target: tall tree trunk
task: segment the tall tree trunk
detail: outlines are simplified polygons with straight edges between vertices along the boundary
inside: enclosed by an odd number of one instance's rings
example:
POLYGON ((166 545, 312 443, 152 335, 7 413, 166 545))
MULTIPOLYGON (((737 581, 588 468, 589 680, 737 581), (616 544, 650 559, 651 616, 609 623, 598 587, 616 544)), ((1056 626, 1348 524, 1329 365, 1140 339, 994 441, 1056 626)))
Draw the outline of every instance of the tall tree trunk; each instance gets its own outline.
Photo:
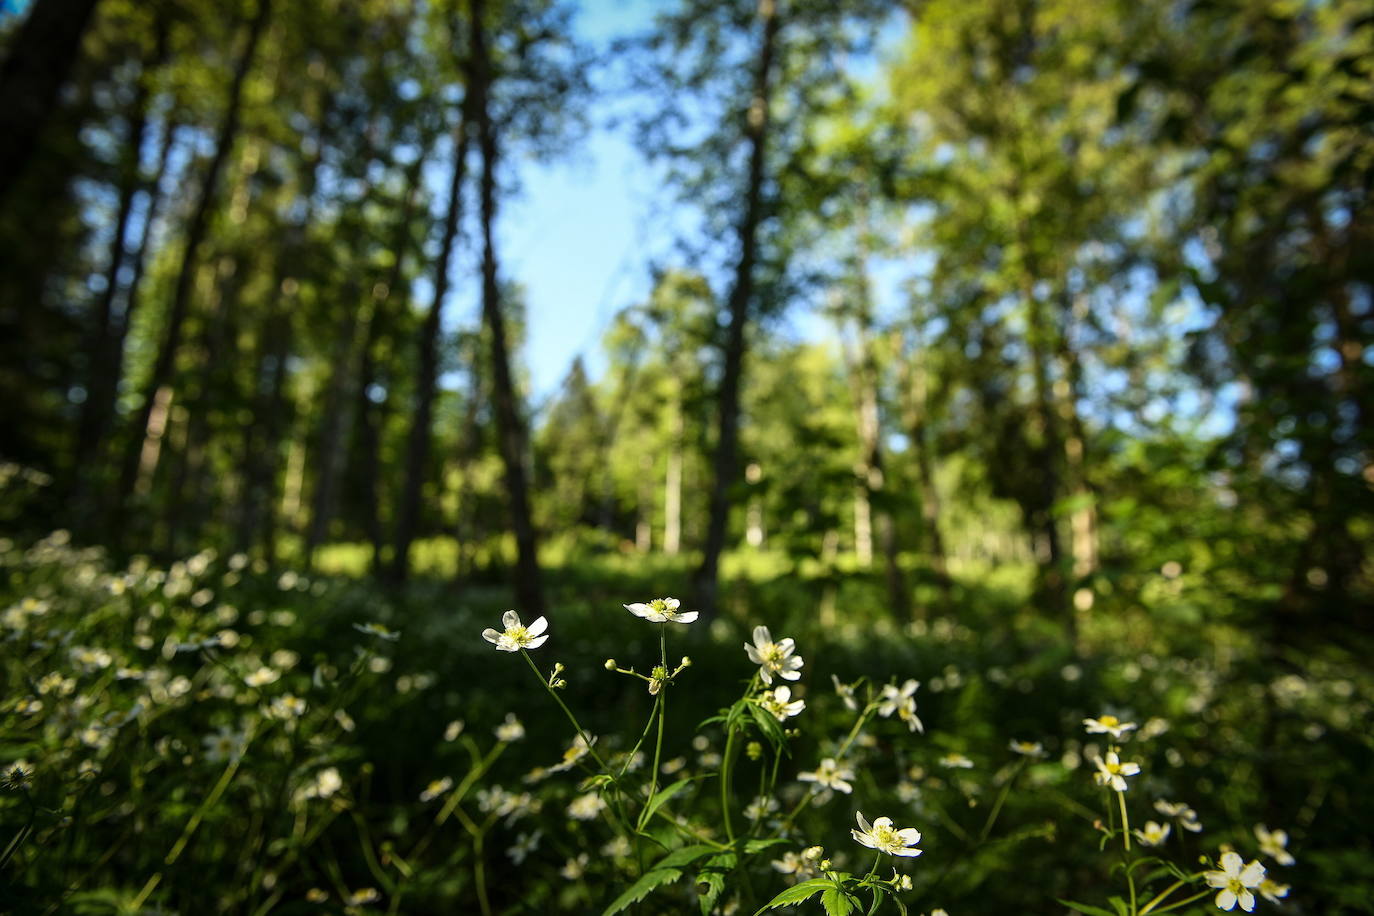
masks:
MULTIPOLYGON (((164 198, 159 189, 169 167, 177 126, 170 116, 163 125, 157 163, 150 179, 144 184, 136 157, 143 144, 146 131, 146 97, 135 108, 137 118, 131 126, 131 163, 133 170, 121 196, 106 283, 93 328, 94 339, 89 347, 91 362, 87 394, 76 435, 73 502, 78 512, 85 513, 85 534, 94 535, 109 509, 109 495, 92 489, 106 487, 104 476, 108 471, 110 429, 114 425, 119 388, 124 375, 125 343, 141 298, 142 279, 146 270, 151 239, 164 198), (138 243, 131 255, 126 249, 126 237, 138 189, 144 189, 146 199, 138 243), (123 309, 116 314, 115 305, 119 275, 126 265, 132 270, 125 292, 123 309)), ((140 83, 140 95, 147 86, 140 83)))
POLYGON ((22 178, 27 164, 34 154, 48 119, 57 107, 58 94, 80 56, 82 38, 90 24, 98 0, 33 0, 28 16, 8 43, 8 54, 0 68, 0 150, 0 209, 11 190, 22 178))
POLYGON ((681 393, 679 389, 675 394, 671 408, 672 412, 669 449, 666 459, 664 498, 664 521, 663 552, 673 557, 679 553, 681 545, 682 519, 681 515, 684 450, 684 428, 685 424, 681 393))
POLYGON ((470 138, 470 115, 474 100, 470 86, 454 134, 454 157, 439 255, 435 263, 433 299, 421 327, 417 344, 419 355, 402 493, 397 512, 391 578, 398 583, 408 577, 410 549, 416 536, 432 438, 433 407, 437 392, 438 356, 443 300, 447 295, 450 282, 451 257, 461 219, 462 187, 465 181, 470 138))
POLYGON ((736 479, 741 378, 745 353, 745 331, 754 294, 754 271, 758 257, 759 227, 764 215, 763 191, 776 37, 780 24, 776 0, 759 0, 758 11, 762 31, 746 128, 749 153, 744 205, 738 229, 739 256, 728 301, 730 319, 725 343, 723 372, 718 400, 718 434, 713 463, 713 480, 709 500, 709 518, 702 561, 694 581, 697 607, 708 616, 716 612, 720 556, 725 542, 730 511, 730 490, 736 479))
POLYGON ((98 467, 97 456, 112 415, 118 379, 114 375, 115 368, 113 307, 120 286, 119 277, 127 252, 126 235, 141 181, 141 152, 145 139, 150 90, 146 70, 140 74, 128 119, 128 136, 120 171, 119 198, 110 242, 104 289, 99 297, 90 323, 85 351, 87 355, 86 394, 78 420, 73 448, 71 474, 73 507, 87 534, 96 518, 84 503, 88 490, 82 483, 91 479, 93 467, 98 467))
POLYGON ((1039 485, 1028 521, 1036 544, 1036 557, 1039 565, 1038 596, 1046 611, 1066 615, 1072 629, 1073 613, 1066 600, 1066 585, 1064 571, 1064 556, 1055 509, 1061 490, 1059 463, 1063 450, 1057 412, 1054 408, 1049 373, 1051 338, 1043 306, 1028 283, 1023 292, 1028 312, 1027 342, 1031 363, 1033 387, 1032 423, 1039 440, 1032 449, 1039 485))
POLYGON ((496 195, 495 172, 498 160, 497 140, 489 109, 489 91, 493 77, 485 30, 485 0, 471 0, 472 88, 482 168, 480 187, 480 217, 483 247, 482 270, 482 309, 490 336, 496 422, 517 546, 517 578, 514 591, 523 611, 533 616, 543 613, 544 604, 537 553, 537 539, 530 508, 525 465, 525 432, 510 371, 505 325, 500 298, 497 259, 493 234, 496 217, 496 195))
POLYGON ((903 363, 901 384, 905 405, 905 421, 914 455, 920 494, 923 539, 928 562, 938 584, 942 598, 943 610, 949 612, 952 608, 952 584, 949 576, 946 549, 940 529, 941 510, 938 490, 935 483, 928 423, 928 395, 925 368, 914 364, 921 350, 921 339, 918 334, 916 349, 903 363))
POLYGON ((1072 571, 1074 579, 1081 581, 1096 571, 1098 564, 1098 529, 1095 496, 1090 483, 1087 468, 1087 436, 1077 404, 1082 392, 1082 367, 1072 341, 1072 329, 1086 320, 1087 306, 1086 295, 1080 293, 1069 300, 1063 310, 1064 327, 1057 340, 1057 350, 1060 378, 1056 383, 1056 396, 1060 427, 1063 431, 1066 484, 1074 504, 1070 516, 1072 571))
POLYGON ((249 25, 246 44, 237 62, 227 97, 225 113, 216 138, 215 150, 203 177, 195 206, 185 230, 186 241, 168 312, 163 338, 143 395, 143 402, 131 426, 131 435, 122 470, 118 492, 122 502, 116 512, 117 522, 121 521, 139 475, 140 457, 158 392, 169 386, 179 349, 190 302, 190 294, 200 248, 205 239, 218 184, 240 128, 243 89, 270 14, 271 0, 259 0, 257 11, 249 25))
POLYGON ((355 365, 360 318, 367 321, 358 302, 359 292, 355 281, 349 281, 340 296, 345 305, 336 330, 331 360, 331 369, 325 395, 315 452, 316 478, 311 503, 311 514, 304 545, 304 561, 307 569, 314 569, 316 551, 328 539, 329 527, 336 513, 340 480, 343 469, 343 446, 348 441, 353 414, 349 389, 356 381, 355 365))

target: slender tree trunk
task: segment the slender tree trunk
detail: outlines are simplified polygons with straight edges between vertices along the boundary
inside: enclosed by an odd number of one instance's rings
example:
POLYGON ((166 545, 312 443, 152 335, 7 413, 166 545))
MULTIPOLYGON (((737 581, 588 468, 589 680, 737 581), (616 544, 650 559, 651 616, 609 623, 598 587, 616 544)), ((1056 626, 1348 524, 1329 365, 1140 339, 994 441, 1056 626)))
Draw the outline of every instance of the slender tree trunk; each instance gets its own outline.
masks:
POLYGON ((119 493, 123 502, 117 512, 117 522, 122 521, 124 509, 131 497, 140 471, 140 460, 157 393, 170 385, 190 303, 190 294, 200 248, 207 234, 210 214, 219 181, 240 127, 243 88, 269 17, 271 0, 259 0, 258 10, 249 25, 246 44, 237 62, 227 97, 225 113, 217 135, 214 153, 203 177, 194 209, 185 230, 186 241, 168 312, 163 338, 144 392, 143 401, 131 426, 131 437, 121 473, 119 493))
POLYGON ((759 230, 764 214, 763 191, 776 37, 780 24, 775 0, 759 0, 758 13, 762 30, 746 130, 749 155, 744 204, 738 231, 739 256, 728 301, 729 321, 724 352, 724 366, 718 402, 718 434, 713 463, 713 480, 709 500, 709 518, 702 563, 695 576, 697 608, 709 616, 717 610, 719 561, 725 542, 730 511, 730 490, 736 479, 741 379, 745 353, 745 331, 754 294, 754 272, 758 256, 759 230))
POLYGON ((938 490, 935 483, 928 423, 928 393, 924 366, 913 365, 921 346, 919 336, 916 351, 902 365, 902 387, 905 403, 905 419, 915 460, 920 496, 923 538, 928 562, 937 581, 945 612, 952 609, 952 584, 949 576, 946 547, 940 529, 941 508, 938 490))
POLYGON ((336 329, 329 381, 326 390, 315 453, 317 472, 304 548, 304 561, 307 568, 313 569, 317 550, 328 538, 330 525, 336 513, 340 480, 343 468, 343 445, 348 441, 353 415, 349 387, 356 383, 355 363, 361 308, 358 304, 359 293, 355 283, 349 282, 340 296, 345 305, 336 329))
POLYGON ((684 419, 680 391, 674 398, 672 406, 671 433, 671 442, 666 461, 664 497, 664 521, 663 552, 670 556, 678 555, 681 545, 682 520, 681 514, 684 436, 684 419))
MULTIPOLYGON (((115 419, 119 387, 124 377, 125 343, 139 304, 152 236, 163 200, 160 187, 168 169, 177 125, 169 118, 163 125, 157 165, 146 187, 140 179, 134 189, 144 187, 146 200, 138 244, 131 255, 126 252, 125 243, 135 195, 121 200, 107 277, 107 286, 100 304, 94 330, 96 337, 89 350, 92 362, 87 396, 77 433, 74 506, 87 513, 86 534, 94 534, 109 510, 110 496, 103 492, 92 492, 93 488, 103 488, 111 451, 109 438, 115 419), (119 274, 125 265, 131 266, 131 276, 124 293, 124 307, 117 314, 114 307, 119 274)), ((146 127, 146 119, 143 125, 135 124, 133 129, 135 149, 141 148, 146 127)))
POLYGON ((41 139, 45 125, 57 105, 59 92, 80 56, 82 39, 91 22, 98 0, 33 0, 28 16, 8 43, 8 53, 0 67, 0 140, 0 209, 4 204, 9 192, 20 180, 41 139))
POLYGON ((498 159, 497 140, 488 105, 492 72, 485 31, 485 0, 471 0, 470 36, 472 49, 474 109, 483 168, 480 185, 481 225, 483 247, 482 270, 482 297, 483 313, 490 335, 496 423, 505 470, 518 554, 515 593, 523 611, 533 616, 543 613, 544 604, 537 553, 537 538, 530 510, 525 463, 525 432, 519 412, 509 364, 505 326, 500 299, 497 259, 493 234, 496 217, 496 194, 495 173, 498 159))
POLYGON ((440 249, 435 265, 433 300, 420 330, 414 401, 409 435, 403 488, 397 514, 391 576, 394 581, 401 582, 408 576, 411 545, 416 536, 432 439, 433 407, 437 392, 438 354, 443 301, 450 285, 450 261, 461 219, 462 201, 461 191, 465 181, 470 138, 470 112, 474 101, 470 86, 454 133, 454 157, 440 249))
POLYGON ((150 91, 146 72, 140 74, 129 116, 129 134, 122 165, 118 204, 109 250, 104 289, 98 300, 88 333, 87 354, 86 398, 79 416, 72 455, 73 497, 84 497, 73 506, 77 513, 89 522, 95 520, 84 504, 85 489, 81 481, 89 480, 113 411, 118 380, 115 367, 113 306, 120 286, 119 276, 126 259, 128 228, 140 184, 141 156, 147 125, 147 111, 150 91))
POLYGON ((1059 462, 1063 449, 1057 414, 1053 406, 1048 364, 1051 332, 1046 326, 1043 304, 1039 302, 1028 284, 1023 293, 1028 311, 1028 329, 1027 342, 1030 355, 1034 395, 1031 416, 1039 441, 1034 447, 1032 457, 1038 470, 1039 487, 1029 521, 1036 544, 1036 555, 1040 570, 1037 590, 1046 610, 1067 615, 1067 619, 1072 622, 1073 614, 1067 603, 1063 548, 1054 511, 1061 489, 1059 462))
POLYGON ((1085 295, 1080 294, 1072 299, 1064 310, 1064 330, 1058 337, 1058 360, 1061 379, 1055 384, 1060 427, 1064 432, 1064 452, 1067 484, 1074 506, 1070 516, 1072 571, 1074 579, 1081 581, 1096 571, 1098 564, 1098 529, 1095 496, 1090 483, 1087 468, 1087 437, 1077 403, 1082 393, 1082 367, 1071 341, 1071 330, 1086 318, 1087 304, 1085 295))

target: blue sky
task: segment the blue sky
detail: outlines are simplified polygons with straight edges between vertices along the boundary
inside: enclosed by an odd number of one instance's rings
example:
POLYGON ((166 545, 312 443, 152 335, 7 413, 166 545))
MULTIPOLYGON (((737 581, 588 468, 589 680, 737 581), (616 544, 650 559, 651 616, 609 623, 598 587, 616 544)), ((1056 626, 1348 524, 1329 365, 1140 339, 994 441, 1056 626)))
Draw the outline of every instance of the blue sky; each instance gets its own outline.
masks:
MULTIPOLYGON (((666 202, 660 182, 632 144, 628 132, 594 124, 587 141, 558 162, 548 165, 523 164, 520 168, 521 194, 503 203, 501 232, 503 273, 526 289, 529 327, 527 345, 521 356, 531 375, 536 406, 557 391, 574 358, 582 356, 595 376, 603 365, 599 341, 616 312, 648 295, 648 262, 672 246, 674 228, 653 226, 654 212, 666 202)), ((659 4, 637 0, 589 0, 582 5, 577 26, 581 37, 602 48, 609 39, 645 29, 659 4)))

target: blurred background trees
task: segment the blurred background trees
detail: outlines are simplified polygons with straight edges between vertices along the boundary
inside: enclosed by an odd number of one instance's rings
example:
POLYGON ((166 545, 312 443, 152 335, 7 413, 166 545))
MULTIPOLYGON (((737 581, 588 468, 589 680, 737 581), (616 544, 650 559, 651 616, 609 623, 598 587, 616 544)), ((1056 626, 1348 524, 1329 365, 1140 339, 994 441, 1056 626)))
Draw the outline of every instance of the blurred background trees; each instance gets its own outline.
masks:
POLYGON ((8 462, 5 525, 15 533, 69 527, 81 541, 167 558, 206 544, 338 571, 512 582, 531 613, 541 604, 540 567, 597 554, 659 554, 708 609, 732 560, 816 580, 823 614, 852 577, 878 582, 897 618, 945 607, 984 570, 1015 570, 1038 610, 1071 632, 1086 613, 1146 600, 1166 568, 1209 601, 1263 621, 1276 645, 1313 631, 1368 627, 1374 514, 1370 421, 1374 21, 1357 2, 1102 3, 1086 8, 1045 0, 890 4, 758 0, 664 3, 651 31, 600 48, 577 38, 577 5, 537 0, 32 2, 2 20, 7 129, 0 215, 0 455, 8 462), (526 316, 519 276, 503 267, 498 226, 520 162, 573 154, 591 130, 621 129, 596 115, 601 105, 634 99, 633 135, 689 223, 672 258, 649 266, 653 291, 608 322, 599 374, 576 361, 559 392, 535 404, 522 354, 526 316))

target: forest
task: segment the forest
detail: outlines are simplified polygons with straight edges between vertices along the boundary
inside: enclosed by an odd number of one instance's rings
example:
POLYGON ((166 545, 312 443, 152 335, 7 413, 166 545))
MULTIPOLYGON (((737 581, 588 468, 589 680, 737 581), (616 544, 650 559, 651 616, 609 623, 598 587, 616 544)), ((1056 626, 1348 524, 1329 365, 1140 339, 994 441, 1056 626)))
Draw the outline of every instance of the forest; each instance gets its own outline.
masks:
POLYGON ((1374 913, 1374 181, 1374 11, 1357 0, 4 0, 0 12, 0 914, 858 913, 1374 913), (562 183, 631 184, 604 156, 615 143, 634 151, 636 236, 578 239, 553 217, 562 183), (576 262, 587 244, 627 251, 621 285, 576 262), (574 288, 605 285, 600 311, 574 288))

